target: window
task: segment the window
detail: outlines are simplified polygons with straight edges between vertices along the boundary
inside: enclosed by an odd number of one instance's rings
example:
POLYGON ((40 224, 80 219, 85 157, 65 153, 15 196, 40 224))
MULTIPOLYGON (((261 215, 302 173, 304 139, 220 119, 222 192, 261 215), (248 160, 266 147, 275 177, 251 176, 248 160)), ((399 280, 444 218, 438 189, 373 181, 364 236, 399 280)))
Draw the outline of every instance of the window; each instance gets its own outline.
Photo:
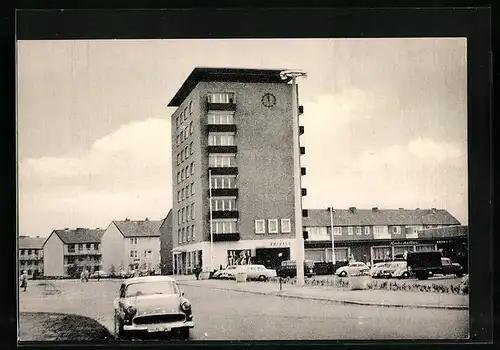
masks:
POLYGON ((234 103, 234 93, 209 93, 208 96, 208 103, 234 103))
POLYGON ((192 101, 190 101, 189 104, 189 114, 192 114, 193 109, 192 106, 192 101))
POLYGON ((38 250, 33 250, 33 253, 36 257, 38 254, 38 250))
POLYGON ((195 238, 195 225, 192 225, 191 232, 192 230, 192 237, 194 241, 195 238))
POLYGON ((181 191, 181 197, 183 201, 185 198, 185 190, 183 187, 181 191))
POLYGON ((289 219, 281 219, 281 232, 284 233, 290 233, 291 231, 291 220, 289 219))
POLYGON ((182 111, 180 114, 180 119, 179 117, 180 121, 180 124, 181 126, 184 120, 184 114, 182 111))
POLYGON ((234 134, 232 133, 209 133, 208 140, 208 145, 211 146, 230 146, 234 145, 234 134))
POLYGON ((190 171, 191 175, 194 175, 194 163, 191 163, 190 166, 190 171))
MULTIPOLYGON (((83 250, 83 244, 78 244, 78 249, 79 251, 83 250)), ((30 254, 30 251, 28 251, 28 254, 30 254)))
POLYGON ((369 226, 366 226, 364 227, 365 235, 369 235, 370 233, 370 231, 369 226))
POLYGON ((74 253, 75 251, 75 245, 73 244, 69 244, 68 247, 68 252, 70 253, 74 253))
POLYGON ((182 239, 183 243, 187 241, 186 240, 185 228, 182 228, 182 239))
POLYGON ((185 159, 189 158, 189 154, 190 155, 188 150, 188 146, 187 145, 184 149, 185 158, 187 158, 185 159))
POLYGON ((238 232, 237 227, 237 221, 235 220, 212 220, 212 225, 213 233, 216 234, 234 233, 238 232))
POLYGON ((185 178, 185 171, 184 167, 181 171, 181 180, 182 182, 185 178))
POLYGON ((236 154, 210 154, 209 157, 209 167, 234 167, 236 166, 235 155, 236 154))
POLYGON ((176 128, 180 127, 179 126, 179 116, 177 116, 176 119, 176 128))
POLYGON ((98 250, 99 249, 99 245, 100 244, 96 243, 94 245, 94 250, 98 250))
POLYGON ((374 225, 373 230, 374 239, 386 239, 391 237, 388 231, 388 226, 375 226, 374 225))
POLYGON ((186 229, 186 234, 187 242, 191 241, 190 240, 190 226, 187 226, 186 229))
POLYGON ((393 234, 399 235, 400 233, 401 235, 401 227, 399 226, 394 226, 393 229, 393 234))
POLYGON ((181 139, 181 137, 179 133, 176 137, 176 145, 179 146, 181 139))
POLYGON ((185 170, 186 176, 186 178, 189 178, 190 177, 190 173, 191 173, 189 168, 191 167, 189 166, 187 166, 185 170))
POLYGON ((130 244, 134 244, 134 239, 132 238, 130 238, 130 244))
POLYGON ((189 222, 191 218, 191 213, 190 206, 188 210, 186 210, 187 212, 187 220, 185 221, 189 222))
POLYGON ((271 233, 278 233, 278 220, 276 219, 269 219, 268 222, 268 232, 271 233))
POLYGON ((183 208, 181 209, 182 217, 182 223, 185 223, 186 219, 186 212, 185 208, 183 208))
POLYGON ((221 176, 217 175, 211 177, 211 185, 213 189, 225 189, 236 188, 236 176, 232 175, 223 175, 221 176))
POLYGON ((191 142, 189 146, 189 153, 192 155, 194 151, 193 148, 193 142, 191 142))
POLYGON ((178 190, 177 195, 177 201, 180 202, 182 197, 181 196, 181 192, 182 191, 178 190))
POLYGON ((177 183, 180 183, 181 181, 181 179, 180 174, 181 176, 180 172, 177 172, 177 183))
POLYGON ((193 122, 191 121, 189 125, 189 134, 193 134, 193 130, 194 130, 193 126, 193 122))
POLYGON ((258 234, 264 234, 265 232, 265 220, 259 219, 257 220, 255 220, 255 233, 258 234))
POLYGON ((182 241, 181 229, 178 229, 178 242, 179 244, 183 242, 182 241))
POLYGON ((356 235, 361 235, 362 233, 362 227, 358 226, 356 228, 356 235))
POLYGON ((28 255, 31 255, 31 252, 33 251, 29 250, 27 252, 28 255))
POLYGON ((236 198, 229 198, 225 197, 223 198, 212 198, 212 210, 215 211, 232 211, 237 210, 237 207, 236 198))
POLYGON ((353 227, 352 226, 348 226, 348 235, 353 235, 353 227))
POLYGON ((209 113, 208 116, 208 124, 233 124, 233 115, 234 114, 225 112, 223 113, 209 113))
POLYGON ((25 250, 21 250, 20 253, 20 255, 24 255, 25 254, 25 250))
POLYGON ((191 183, 190 187, 191 185, 191 195, 194 195, 195 194, 195 190, 194 183, 191 183))
POLYGON ((186 200, 188 198, 190 194, 189 191, 189 186, 188 184, 185 188, 186 200))
POLYGON ((185 149, 181 150, 181 162, 183 162, 185 158, 185 155, 184 150, 185 149))
POLYGON ((33 262, 34 266, 38 266, 38 261, 35 261, 33 262))
POLYGON ((193 220, 195 217, 195 206, 193 202, 191 205, 191 216, 193 220))
POLYGON ((337 235, 342 235, 342 227, 334 227, 333 234, 339 236, 337 235))
POLYGON ((136 249, 134 252, 134 257, 137 257, 138 255, 138 253, 136 249))
POLYGON ((130 252, 130 257, 134 257, 134 252, 132 249, 130 252))
POLYGON ((187 139, 188 139, 188 127, 187 125, 184 129, 184 136, 183 141, 187 139))
POLYGON ((181 210, 179 208, 178 213, 178 224, 181 224, 181 218, 182 218, 181 214, 181 210))

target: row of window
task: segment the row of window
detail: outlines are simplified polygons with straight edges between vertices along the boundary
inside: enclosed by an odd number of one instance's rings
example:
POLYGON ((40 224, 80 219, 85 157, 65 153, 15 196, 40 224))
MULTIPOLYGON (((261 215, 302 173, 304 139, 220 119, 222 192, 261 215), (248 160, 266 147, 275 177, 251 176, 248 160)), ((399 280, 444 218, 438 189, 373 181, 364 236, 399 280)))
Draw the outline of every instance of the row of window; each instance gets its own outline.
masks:
MULTIPOLYGON (((84 247, 84 244, 68 244, 68 252, 73 253, 75 252, 75 246, 79 247, 78 248, 78 251, 82 251, 84 247)), ((93 245, 93 249, 96 250, 100 249, 99 248, 99 244, 98 243, 94 243, 93 245)), ((91 250, 92 244, 85 244, 86 250, 91 250)))
POLYGON ((221 220, 219 219, 215 219, 217 220, 212 220, 212 232, 215 234, 220 234, 237 233, 238 231, 238 223, 236 219, 225 219, 221 220))
POLYGON ((208 103, 232 104, 236 103, 235 102, 235 94, 233 93, 208 93, 208 103))
POLYGON ((177 172, 177 183, 179 183, 183 181, 193 175, 194 175, 195 170, 194 167, 194 163, 193 161, 190 165, 185 167, 186 168, 181 169, 181 171, 177 172))
MULTIPOLYGON (((84 256, 79 256, 77 257, 73 256, 69 256, 66 261, 67 261, 68 264, 71 264, 75 262, 76 261, 84 261, 84 256)), ((88 255, 90 256, 85 256, 85 260, 95 261, 99 261, 100 260, 100 256, 96 255, 88 255)))
POLYGON ((237 188, 236 179, 236 175, 213 175, 211 178, 211 184, 210 184, 212 189, 232 189, 237 188))
MULTIPOLYGON (((130 253, 130 257, 137 257, 138 255, 138 251, 136 250, 131 250, 130 253)), ((144 257, 151 257, 152 251, 150 250, 144 250, 144 257)))
POLYGON ((39 251, 38 249, 30 250, 32 249, 24 250, 26 249, 21 249, 20 251, 20 255, 25 255, 25 251, 27 254, 28 255, 32 255, 32 254, 36 256, 38 255, 38 251, 39 251))
POLYGON ((225 133, 220 132, 216 133, 209 133, 208 138, 208 145, 211 146, 234 146, 235 144, 235 137, 234 133, 225 133))
POLYGON ((234 124, 234 115, 231 113, 224 112, 222 113, 209 113, 208 116, 208 124, 234 124))
POLYGON ((178 229, 178 244, 193 241, 195 240, 195 225, 191 225, 184 228, 182 228, 178 229))
POLYGON ((209 167, 236 167, 236 155, 234 154, 210 154, 209 157, 209 167))
MULTIPOLYGON (((370 226, 347 226, 347 234, 350 235, 370 235, 370 226)), ((308 227, 304 229, 313 237, 316 236, 329 236, 328 227, 308 227)), ((389 226, 373 226, 373 232, 375 236, 389 235, 389 226)), ((342 235, 345 230, 343 227, 338 226, 333 228, 333 234, 337 236, 342 235)), ((390 228, 390 232, 395 235, 400 235, 402 231, 401 226, 394 226, 390 228)), ((411 229, 411 234, 415 234, 417 230, 424 228, 424 226, 406 226, 411 229)))
POLYGON ((193 203, 191 204, 178 210, 178 223, 179 225, 190 221, 195 219, 195 204, 193 203))
POLYGON ((183 149, 177 155, 177 165, 181 164, 185 160, 186 160, 191 156, 189 155, 193 155, 194 151, 193 146, 193 142, 190 143, 190 144, 183 149))
POLYGON ((21 262, 20 260, 20 265, 23 266, 25 265, 25 262, 27 266, 31 266, 33 264, 34 266, 38 266, 38 260, 33 260, 35 261, 28 260, 26 261, 22 260, 21 262))
MULTIPOLYGON (((278 233, 279 231, 282 233, 291 233, 291 223, 290 219, 280 219, 282 220, 274 219, 267 219, 267 233, 278 233), (280 231, 278 225, 279 221, 281 224, 281 229, 280 231)), ((266 220, 262 219, 256 219, 255 222, 255 234, 262 234, 266 233, 266 220)))
POLYGON ((189 184, 184 189, 184 187, 180 190, 177 193, 177 201, 180 202, 183 200, 187 199, 191 196, 195 194, 195 190, 194 183, 189 184))
POLYGON ((235 197, 215 197, 217 198, 212 198, 211 205, 211 210, 214 211, 234 211, 238 210, 237 207, 237 202, 235 197))
POLYGON ((188 105, 184 109, 177 117, 176 120, 176 128, 178 128, 186 121, 188 117, 188 112, 191 116, 193 109, 192 101, 190 101, 188 105))
POLYGON ((176 145, 178 146, 183 142, 189 138, 189 135, 193 134, 194 129, 193 125, 193 121, 191 121, 189 125, 190 126, 185 126, 176 137, 176 145))

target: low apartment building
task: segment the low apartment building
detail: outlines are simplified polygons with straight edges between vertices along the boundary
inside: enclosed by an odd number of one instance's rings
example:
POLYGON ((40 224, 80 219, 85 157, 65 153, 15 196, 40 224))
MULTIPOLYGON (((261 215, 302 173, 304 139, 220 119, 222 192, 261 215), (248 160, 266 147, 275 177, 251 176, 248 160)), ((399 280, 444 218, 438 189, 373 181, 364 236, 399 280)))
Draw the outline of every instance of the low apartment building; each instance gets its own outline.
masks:
POLYGON ((78 278, 83 270, 87 270, 91 273, 101 269, 101 240, 104 230, 100 229, 78 228, 75 230, 66 228, 63 230, 53 230, 43 245, 44 265, 44 276, 51 277, 73 277, 78 278))
MULTIPOLYGON (((304 220, 304 231, 308 232, 305 242, 305 255, 306 259, 317 261, 332 261, 332 237, 335 250, 335 261, 345 261, 352 257, 358 261, 374 263, 394 259, 396 255, 402 255, 406 252, 415 251, 426 251, 442 249, 444 254, 451 255, 447 245, 452 238, 447 237, 446 242, 439 236, 445 232, 460 232, 456 230, 435 230, 441 228, 457 226, 461 223, 446 210, 433 208, 429 209, 380 209, 376 208, 368 209, 359 209, 353 207, 346 209, 334 209, 332 214, 329 209, 309 209, 304 220), (434 229, 433 234, 425 233, 429 229, 434 229)), ((464 240, 464 235, 460 234, 460 239, 464 240)))
POLYGON ((125 271, 130 273, 137 269, 142 270, 147 270, 156 273, 160 273, 160 230, 163 220, 151 220, 147 219, 138 221, 127 219, 123 221, 112 221, 102 236, 102 269, 107 272, 117 271, 125 271))
POLYGON ((43 275, 43 245, 46 239, 40 237, 20 236, 18 241, 19 259, 19 272, 26 271, 28 278, 35 278, 43 275))

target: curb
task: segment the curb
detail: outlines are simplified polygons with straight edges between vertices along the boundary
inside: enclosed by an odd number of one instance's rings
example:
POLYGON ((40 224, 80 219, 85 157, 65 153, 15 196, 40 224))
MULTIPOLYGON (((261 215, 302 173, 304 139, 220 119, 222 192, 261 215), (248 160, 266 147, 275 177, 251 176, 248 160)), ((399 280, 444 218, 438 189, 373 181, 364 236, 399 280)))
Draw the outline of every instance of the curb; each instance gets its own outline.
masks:
POLYGON ((300 299, 324 301, 332 302, 340 304, 345 304, 369 306, 384 307, 398 307, 415 308, 438 309, 461 310, 468 310, 469 306, 459 305, 435 305, 415 304, 411 305, 407 304, 393 304, 369 302, 350 300, 342 300, 325 297, 308 296, 287 294, 278 291, 276 292, 262 292, 245 290, 241 290, 211 286, 190 284, 186 284, 179 281, 178 284, 191 286, 195 287, 206 288, 228 291, 244 293, 259 295, 274 296, 289 298, 300 299))

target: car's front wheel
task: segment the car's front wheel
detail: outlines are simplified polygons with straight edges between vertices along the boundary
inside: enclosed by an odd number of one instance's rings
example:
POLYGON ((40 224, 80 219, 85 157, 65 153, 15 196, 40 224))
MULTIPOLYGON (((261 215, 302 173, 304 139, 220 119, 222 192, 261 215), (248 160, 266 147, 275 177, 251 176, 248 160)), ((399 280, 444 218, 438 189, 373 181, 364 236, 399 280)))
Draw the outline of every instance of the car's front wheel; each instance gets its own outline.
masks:
POLYGON ((409 278, 409 273, 405 271, 405 272, 402 273, 401 277, 402 279, 406 279, 409 278))
POLYGON ((339 273, 339 277, 346 277, 347 276, 347 272, 346 271, 342 271, 339 273))
POLYGON ((188 340, 189 338, 190 333, 190 329, 188 328, 181 328, 179 331, 180 339, 184 340, 188 340))

